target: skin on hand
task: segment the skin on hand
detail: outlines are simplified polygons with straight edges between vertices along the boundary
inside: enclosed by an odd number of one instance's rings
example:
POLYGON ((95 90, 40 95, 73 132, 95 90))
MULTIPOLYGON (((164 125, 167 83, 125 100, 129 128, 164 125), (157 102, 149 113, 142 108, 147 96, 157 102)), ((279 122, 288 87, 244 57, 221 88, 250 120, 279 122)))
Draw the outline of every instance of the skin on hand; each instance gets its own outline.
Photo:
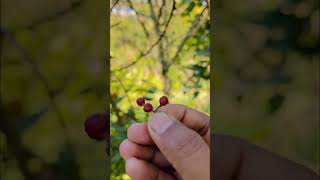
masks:
POLYGON ((158 109, 151 117, 148 123, 137 123, 130 126, 128 130, 128 138, 122 142, 119 149, 121 155, 126 161, 126 173, 135 180, 149 180, 158 179, 162 180, 181 179, 210 179, 210 134, 209 117, 202 113, 182 105, 169 104, 158 109))
POLYGON ((319 180, 319 175, 305 167, 273 153, 239 139, 223 135, 211 135, 211 141, 210 138, 209 117, 204 114, 187 107, 180 105, 169 104, 157 110, 159 111, 151 117, 148 123, 137 123, 130 126, 128 130, 128 138, 121 143, 120 148, 120 154, 126 161, 126 172, 135 180, 154 180, 193 179, 234 180, 267 180, 271 179, 276 180, 290 179, 295 180, 319 180), (171 120, 171 125, 166 125, 167 122, 160 123, 161 127, 158 134, 153 131, 157 130, 150 125, 157 120, 167 119, 171 120), (186 144, 184 138, 188 134, 192 136, 186 144), (212 150, 212 155, 210 156, 209 145, 212 150), (210 175, 210 161, 212 167, 210 175), (172 126, 172 120, 176 122, 172 126), (189 148, 194 146, 198 148, 189 148), (179 149, 181 153, 177 153, 179 149))

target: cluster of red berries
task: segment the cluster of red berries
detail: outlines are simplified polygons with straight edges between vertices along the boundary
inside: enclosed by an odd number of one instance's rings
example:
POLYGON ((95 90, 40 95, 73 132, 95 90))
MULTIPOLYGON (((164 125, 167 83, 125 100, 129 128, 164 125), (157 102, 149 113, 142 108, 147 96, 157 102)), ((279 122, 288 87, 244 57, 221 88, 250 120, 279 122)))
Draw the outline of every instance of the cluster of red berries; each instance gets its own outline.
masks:
MULTIPOLYGON (((108 143, 110 140, 110 133, 109 135, 110 128, 110 118, 109 113, 96 113, 87 117, 87 118, 84 124, 84 128, 86 132, 89 137, 96 140, 101 141, 105 139, 108 143)), ((145 103, 145 99, 143 97, 139 97, 136 102, 139 106, 143 106, 143 110, 146 112, 154 112, 153 107, 150 103, 145 103)), ((166 96, 162 96, 159 100, 160 105, 158 107, 164 106, 168 104, 169 102, 168 98, 166 96)))
MULTIPOLYGON (((152 104, 149 103, 145 103, 145 99, 142 97, 141 97, 137 99, 136 102, 139 106, 143 106, 143 110, 146 112, 156 112, 153 109, 153 108, 152 104)), ((159 100, 160 106, 158 107, 164 106, 168 104, 169 102, 168 98, 165 96, 163 96, 159 98, 159 100)))

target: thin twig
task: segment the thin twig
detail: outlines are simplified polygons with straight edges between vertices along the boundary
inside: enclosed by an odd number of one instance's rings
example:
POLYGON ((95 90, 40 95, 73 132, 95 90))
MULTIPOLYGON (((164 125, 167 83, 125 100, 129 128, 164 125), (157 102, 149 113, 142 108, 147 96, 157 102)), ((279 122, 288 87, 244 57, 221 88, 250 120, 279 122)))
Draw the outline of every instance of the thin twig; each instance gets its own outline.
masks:
POLYGON ((117 4, 118 4, 120 0, 116 0, 112 6, 110 10, 110 13, 112 13, 112 11, 117 4))
POLYGON ((144 23, 140 17, 141 16, 139 12, 138 14, 138 12, 134 7, 131 1, 132 0, 127 0, 128 3, 130 7, 135 13, 136 17, 142 28, 147 38, 149 37, 149 33, 144 23))
MULTIPOLYGON (((169 90, 170 85, 168 84, 167 71, 167 64, 164 51, 163 42, 164 41, 160 41, 158 47, 158 60, 160 61, 162 68, 162 73, 164 80, 164 92, 167 96, 168 95, 167 90, 169 90)), ((160 29, 160 23, 158 18, 155 13, 154 6, 152 3, 152 0, 148 0, 149 7, 150 11, 150 15, 152 19, 153 20, 155 33, 159 36, 161 36, 160 29)), ((175 2, 176 1, 173 1, 173 5, 175 2)))
POLYGON ((201 17, 205 11, 208 7, 207 5, 206 7, 204 7, 200 14, 197 15, 194 21, 190 27, 186 34, 182 39, 175 53, 170 62, 171 62, 171 64, 176 61, 177 58, 179 54, 182 50, 185 44, 190 37, 193 36, 196 31, 197 28, 201 21, 201 17))
POLYGON ((135 60, 128 64, 124 66, 119 68, 120 69, 114 70, 117 71, 121 71, 130 67, 134 65, 140 61, 143 57, 147 55, 148 54, 142 53, 140 53, 140 54, 135 60))
POLYGON ((54 21, 55 20, 66 14, 71 12, 77 8, 82 4, 83 0, 78 0, 80 1, 72 2, 72 3, 68 8, 60 10, 57 12, 53 14, 43 18, 36 20, 29 25, 25 26, 27 27, 17 28, 20 29, 29 29, 31 30, 45 23, 54 21))
POLYGON ((127 89, 122 82, 114 73, 115 72, 111 72, 111 73, 116 79, 119 83, 120 85, 123 89, 130 104, 131 108, 133 108, 133 105, 130 98, 128 94, 128 90, 127 89))
POLYGON ((157 20, 158 18, 159 22, 162 15, 162 11, 166 3, 166 0, 162 0, 162 3, 159 9, 157 20))
POLYGON ((1 28, 1 31, 12 43, 23 57, 24 62, 30 66, 31 70, 44 86, 45 88, 50 101, 51 105, 56 112, 58 117, 58 120, 62 128, 66 130, 66 125, 63 119, 62 115, 55 102, 54 99, 55 94, 53 90, 52 91, 45 77, 40 71, 36 64, 35 64, 33 60, 23 47, 21 47, 12 33, 3 28, 1 28))
POLYGON ((144 53, 143 52, 140 48, 136 46, 135 42, 132 41, 128 39, 127 41, 126 39, 126 44, 127 42, 129 46, 130 45, 132 48, 137 49, 140 53, 144 53))
POLYGON ((160 33, 159 24, 159 22, 156 15, 155 14, 152 2, 152 0, 148 0, 148 3, 150 11, 151 18, 153 19, 154 23, 154 28, 155 28, 157 33, 160 33))
MULTIPOLYGON (((44 86, 46 91, 49 98, 49 102, 51 106, 56 113, 58 122, 64 132, 66 147, 68 151, 74 152, 74 148, 71 142, 71 138, 67 130, 67 127, 64 121, 62 114, 57 105, 54 98, 55 94, 53 90, 52 91, 45 77, 41 72, 37 65, 36 65, 31 57, 26 51, 18 42, 14 35, 9 31, 1 26, 1 34, 8 38, 13 45, 18 51, 22 56, 23 58, 22 60, 28 65, 30 66, 31 70, 31 71, 39 80, 44 86)), ((79 168, 76 164, 75 167, 78 172, 79 168)))
POLYGON ((121 71, 134 65, 138 62, 145 56, 149 54, 153 49, 161 40, 165 35, 167 31, 167 29, 170 23, 173 16, 174 10, 176 9, 175 6, 175 1, 173 1, 172 9, 170 15, 163 31, 156 41, 151 45, 149 49, 148 49, 144 52, 140 53, 140 54, 134 61, 129 64, 122 67, 114 71, 121 71))
POLYGON ((121 24, 121 22, 116 22, 118 23, 115 23, 111 25, 110 24, 110 29, 115 27, 121 24))
POLYGON ((120 114, 121 111, 120 110, 116 105, 116 104, 112 99, 111 97, 111 103, 110 101, 112 109, 114 110, 115 114, 117 117, 118 118, 118 122, 120 122, 121 126, 123 124, 123 120, 121 119, 123 119, 121 115, 120 114))
POLYGON ((117 123, 120 125, 123 125, 126 119, 126 116, 128 116, 132 119, 130 120, 137 121, 136 117, 128 115, 129 114, 123 111, 119 108, 117 107, 115 102, 112 99, 111 101, 111 106, 116 115, 118 119, 117 123), (123 114, 122 116, 120 115, 123 114))

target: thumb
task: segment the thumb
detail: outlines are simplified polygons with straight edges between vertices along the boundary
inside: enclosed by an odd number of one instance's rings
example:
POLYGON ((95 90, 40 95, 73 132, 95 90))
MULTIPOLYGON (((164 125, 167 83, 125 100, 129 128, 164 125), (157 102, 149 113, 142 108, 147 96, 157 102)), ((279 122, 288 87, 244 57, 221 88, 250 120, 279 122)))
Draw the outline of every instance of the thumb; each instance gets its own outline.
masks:
POLYGON ((188 128, 174 118, 162 112, 158 112, 153 114, 148 124, 148 129, 151 137, 160 150, 167 159, 184 179, 198 179, 209 180, 210 176, 210 150, 208 146, 200 135, 194 131, 188 128))

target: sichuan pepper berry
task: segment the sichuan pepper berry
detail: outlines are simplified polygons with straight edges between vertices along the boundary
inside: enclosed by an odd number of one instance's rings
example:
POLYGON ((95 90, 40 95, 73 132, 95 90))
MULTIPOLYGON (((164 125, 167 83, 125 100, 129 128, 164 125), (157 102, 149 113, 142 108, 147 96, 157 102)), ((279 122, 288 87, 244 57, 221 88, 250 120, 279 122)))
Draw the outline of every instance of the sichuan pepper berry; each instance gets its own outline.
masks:
POLYGON ((139 106, 143 106, 145 103, 145 99, 141 97, 137 99, 136 102, 139 106))
POLYGON ((168 104, 169 102, 168 98, 166 96, 162 96, 159 100, 160 106, 164 106, 168 104))
POLYGON ((150 103, 146 103, 144 106, 144 108, 143 108, 145 112, 149 112, 153 111, 153 107, 150 103))
POLYGON ((152 105, 150 103, 146 103, 145 105, 145 99, 142 97, 141 97, 136 100, 136 102, 139 106, 143 106, 143 110, 148 113, 151 112, 156 112, 158 108, 166 105, 169 104, 169 101, 167 97, 165 96, 163 96, 159 98, 159 101, 160 105, 154 110, 152 105))

